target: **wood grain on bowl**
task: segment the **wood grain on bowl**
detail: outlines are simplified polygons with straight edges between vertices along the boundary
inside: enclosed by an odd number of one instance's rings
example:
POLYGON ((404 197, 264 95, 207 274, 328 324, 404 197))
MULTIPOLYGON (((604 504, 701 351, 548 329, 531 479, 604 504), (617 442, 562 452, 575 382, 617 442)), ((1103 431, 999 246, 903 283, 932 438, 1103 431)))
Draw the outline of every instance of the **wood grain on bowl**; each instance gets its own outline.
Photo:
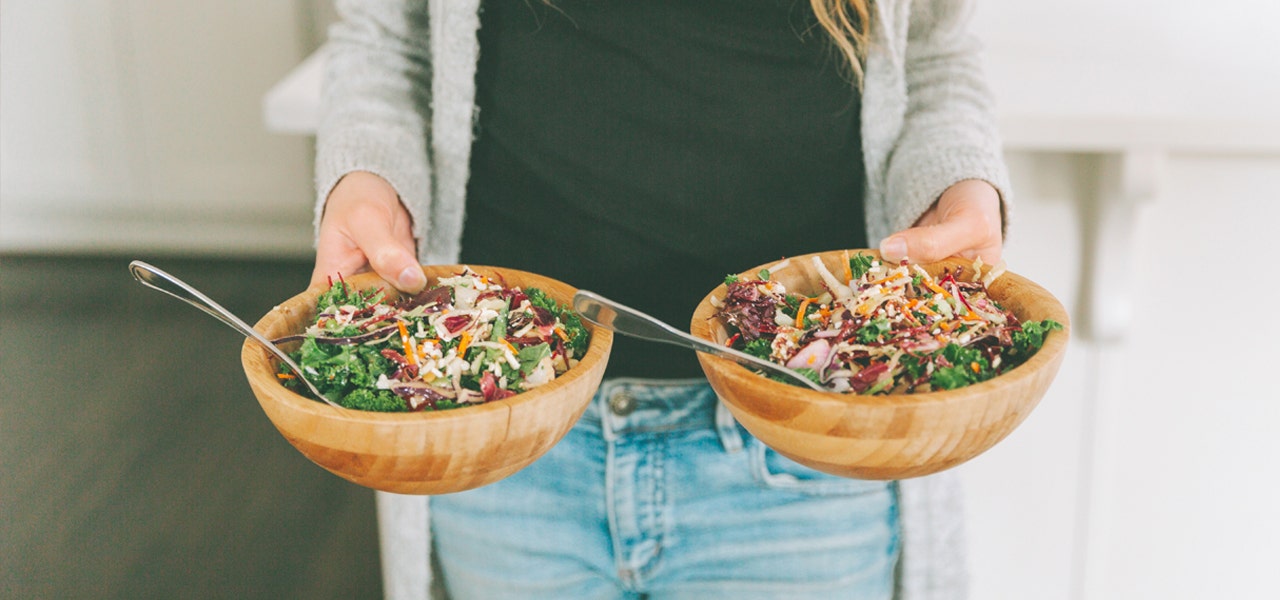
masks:
MULTIPOLYGON (((549 383, 506 399, 468 407, 435 412, 379 413, 338 408, 301 396, 279 384, 277 361, 259 345, 249 341, 242 347, 242 361, 248 381, 265 414, 288 442, 314 463, 352 482, 373 489, 404 494, 442 494, 470 489, 500 480, 531 464, 559 441, 578 420, 601 382, 612 344, 612 332, 588 325, 592 339, 585 356, 573 367, 549 383)), ((303 331, 314 317, 316 300, 322 289, 312 288, 274 308, 254 326, 270 339, 303 331)), ((565 283, 518 270, 471 265, 473 271, 503 282, 507 287, 540 288, 557 301, 567 305, 576 290, 565 283)), ((394 288, 373 274, 348 277, 347 282, 359 289, 381 287, 391 292, 394 288)), ((462 271, 461 265, 423 267, 430 283, 462 271)))
MULTIPOLYGON (((738 421, 764 443, 790 459, 826 473, 861 479, 892 480, 932 474, 958 465, 990 449, 1022 423, 1039 402, 1056 375, 1065 353, 1070 330, 1069 318, 1062 304, 1044 288, 1017 274, 1006 272, 989 286, 989 294, 1022 321, 1052 319, 1063 325, 1063 330, 1050 333, 1039 351, 1024 363, 993 379, 958 389, 913 394, 870 396, 819 392, 767 379, 736 363, 700 352, 698 357, 710 383, 738 421)), ((839 250, 789 258, 781 269, 776 262, 743 271, 742 277, 752 277, 763 268, 771 268, 771 279, 781 282, 790 291, 812 296, 822 293, 821 279, 811 257, 818 256, 832 273, 845 272, 841 264, 849 253, 863 252, 878 257, 878 252, 868 250, 839 250)), ((726 286, 720 285, 698 305, 691 322, 692 335, 723 344, 730 335, 716 317, 711 298, 723 298, 726 286)), ((922 266, 935 277, 945 269, 971 268, 971 261, 955 258, 922 266)))

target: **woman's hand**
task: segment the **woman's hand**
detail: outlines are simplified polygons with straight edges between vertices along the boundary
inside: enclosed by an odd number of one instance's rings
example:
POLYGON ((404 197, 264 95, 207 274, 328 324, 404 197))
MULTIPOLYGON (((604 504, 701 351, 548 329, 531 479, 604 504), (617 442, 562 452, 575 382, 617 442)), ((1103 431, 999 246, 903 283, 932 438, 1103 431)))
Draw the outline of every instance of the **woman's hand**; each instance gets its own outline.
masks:
POLYGON ((987 182, 980 180, 963 180, 947 188, 932 207, 922 215, 912 228, 893 234, 883 240, 880 245, 881 258, 890 263, 897 263, 905 259, 918 263, 934 262, 952 256, 971 258, 981 257, 984 263, 995 266, 1001 259, 1003 242, 1001 201, 997 190, 987 182))
POLYGON ((333 189, 327 199, 318 234, 316 262, 311 281, 311 285, 324 284, 329 278, 340 274, 347 275, 371 269, 403 292, 415 293, 425 287, 426 281, 416 256, 411 219, 393 187, 379 176, 366 172, 353 172, 344 176, 333 189))

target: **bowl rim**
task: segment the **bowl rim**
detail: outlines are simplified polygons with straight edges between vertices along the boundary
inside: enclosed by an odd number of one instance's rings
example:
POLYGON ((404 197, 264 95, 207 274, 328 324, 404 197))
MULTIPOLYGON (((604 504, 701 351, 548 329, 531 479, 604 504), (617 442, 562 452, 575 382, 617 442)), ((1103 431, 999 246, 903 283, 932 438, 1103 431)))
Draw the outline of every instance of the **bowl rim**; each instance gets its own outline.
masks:
MULTIPOLYGON (((1035 376, 1047 365, 1057 360, 1067 347, 1071 330, 1070 316, 1060 301, 1045 288, 1025 277, 1007 270, 995 281, 1002 287, 1014 284, 1031 292, 1035 297, 1049 301, 1050 313, 1040 318, 1050 318, 1062 324, 1063 330, 1050 332, 1041 348, 1025 362, 991 379, 956 389, 904 394, 868 395, 845 393, 822 392, 769 379, 734 361, 705 353, 699 353, 704 371, 715 370, 728 375, 751 375, 759 379, 763 390, 781 395, 801 396, 806 402, 829 405, 861 405, 907 407, 946 403, 981 397, 988 393, 1035 376)), ((699 303, 691 320, 690 333, 696 337, 716 343, 711 323, 714 318, 710 299, 714 296, 722 298, 727 286, 722 283, 710 291, 699 303)), ((814 256, 824 257, 839 253, 870 253, 879 261, 879 251, 872 249, 838 249, 788 257, 760 265, 740 272, 739 276, 750 275, 787 261, 809 260, 814 256)), ((957 256, 932 263, 920 264, 924 268, 951 266, 971 267, 972 261, 957 256)))
MULTIPOLYGON (((597 362, 606 359, 611 348, 613 335, 611 331, 594 325, 583 319, 591 337, 587 351, 575 366, 546 384, 510 397, 474 405, 439 411, 378 412, 336 407, 300 394, 284 386, 273 372, 264 372, 259 365, 274 365, 279 361, 255 341, 246 339, 242 347, 241 358, 242 368, 250 379, 274 387, 273 393, 259 395, 260 400, 264 396, 292 411, 302 412, 314 417, 381 426, 417 426, 437 420, 484 419, 492 411, 511 411, 520 406, 549 397, 576 380, 587 376, 597 362)), ((441 277, 440 272, 453 274, 467 267, 479 273, 517 274, 521 277, 548 282, 547 286, 536 286, 556 296, 563 296, 567 290, 569 299, 577 288, 547 276, 507 267, 458 263, 446 265, 422 265, 429 286, 441 277), (558 288, 557 293, 548 288, 558 288)), ((327 286, 316 284, 275 306, 254 324, 254 329, 269 337, 268 331, 287 318, 287 310, 314 311, 316 300, 327 286)), ((345 281, 361 290, 383 286, 391 293, 400 293, 388 282, 371 271, 344 277, 345 281)))

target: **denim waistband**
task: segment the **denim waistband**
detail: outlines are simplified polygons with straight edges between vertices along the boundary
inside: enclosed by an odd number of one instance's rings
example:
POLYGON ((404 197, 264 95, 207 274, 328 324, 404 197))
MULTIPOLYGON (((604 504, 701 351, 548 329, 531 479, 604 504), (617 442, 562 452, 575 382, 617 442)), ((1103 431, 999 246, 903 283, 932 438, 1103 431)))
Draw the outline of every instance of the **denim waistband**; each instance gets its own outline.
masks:
POLYGON ((743 440, 736 422, 705 379, 660 379, 614 378, 604 380, 581 420, 598 425, 605 439, 611 441, 625 435, 700 429, 712 429, 716 430, 726 451, 734 452, 742 448, 743 440))

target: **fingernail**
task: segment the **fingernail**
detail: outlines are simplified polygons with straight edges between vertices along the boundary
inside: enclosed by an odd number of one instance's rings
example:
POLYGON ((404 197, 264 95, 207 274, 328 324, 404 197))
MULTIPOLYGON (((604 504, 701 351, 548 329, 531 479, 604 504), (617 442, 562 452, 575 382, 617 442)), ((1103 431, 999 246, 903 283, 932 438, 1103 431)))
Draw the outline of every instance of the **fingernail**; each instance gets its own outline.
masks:
POLYGON ((883 240, 880 245, 880 252, 883 260, 890 262, 897 262, 907 258, 907 245, 905 239, 895 236, 883 240))
POLYGON ((406 291, 415 291, 420 289, 425 286, 425 276, 420 268, 412 267, 406 267, 400 274, 398 278, 398 287, 406 291))

